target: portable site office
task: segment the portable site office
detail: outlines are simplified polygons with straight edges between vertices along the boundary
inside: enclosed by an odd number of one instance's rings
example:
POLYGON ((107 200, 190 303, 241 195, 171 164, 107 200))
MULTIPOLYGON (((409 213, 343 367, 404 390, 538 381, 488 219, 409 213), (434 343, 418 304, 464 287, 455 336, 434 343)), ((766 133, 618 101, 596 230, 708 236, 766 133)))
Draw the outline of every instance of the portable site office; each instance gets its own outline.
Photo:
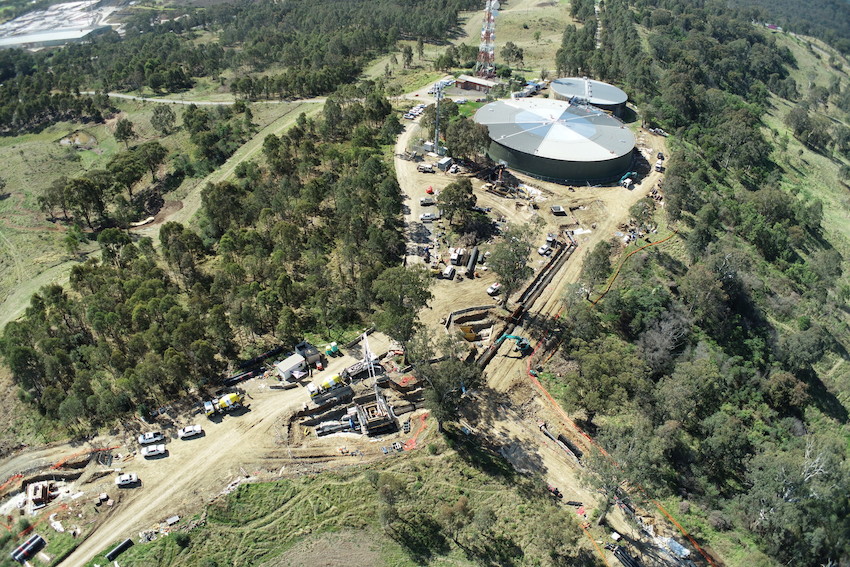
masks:
POLYGON ((276 371, 281 380, 288 380, 294 376, 297 379, 304 376, 306 368, 306 360, 304 356, 296 353, 284 360, 275 364, 276 371))

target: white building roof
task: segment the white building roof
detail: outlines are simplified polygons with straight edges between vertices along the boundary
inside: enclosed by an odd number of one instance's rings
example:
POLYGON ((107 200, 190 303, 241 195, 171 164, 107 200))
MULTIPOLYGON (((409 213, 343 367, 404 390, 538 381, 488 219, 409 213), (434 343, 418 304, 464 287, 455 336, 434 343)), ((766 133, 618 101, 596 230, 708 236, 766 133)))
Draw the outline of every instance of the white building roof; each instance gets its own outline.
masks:
POLYGON ((476 77, 465 75, 461 75, 457 78, 457 82, 469 82, 481 85, 490 88, 494 87, 499 83, 492 81, 476 77))

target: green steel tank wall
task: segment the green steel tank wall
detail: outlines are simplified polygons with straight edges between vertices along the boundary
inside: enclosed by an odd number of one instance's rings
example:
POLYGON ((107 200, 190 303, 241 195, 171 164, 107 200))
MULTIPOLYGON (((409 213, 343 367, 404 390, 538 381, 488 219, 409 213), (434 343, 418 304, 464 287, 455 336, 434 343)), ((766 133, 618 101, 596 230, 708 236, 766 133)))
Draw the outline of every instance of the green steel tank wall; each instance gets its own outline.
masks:
POLYGON ((588 162, 561 160, 540 157, 510 149, 492 140, 486 154, 496 162, 503 161, 511 168, 525 174, 547 180, 568 183, 604 182, 613 180, 617 180, 631 168, 633 157, 631 152, 609 160, 588 162))

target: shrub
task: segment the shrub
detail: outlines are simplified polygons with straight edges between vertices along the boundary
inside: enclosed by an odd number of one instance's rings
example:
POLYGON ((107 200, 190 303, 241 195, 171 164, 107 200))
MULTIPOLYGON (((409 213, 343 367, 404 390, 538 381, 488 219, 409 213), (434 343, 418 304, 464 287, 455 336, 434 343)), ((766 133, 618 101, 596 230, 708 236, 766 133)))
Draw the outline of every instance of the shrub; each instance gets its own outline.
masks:
POLYGON ((187 533, 179 532, 174 534, 174 541, 180 548, 184 548, 188 547, 191 542, 190 536, 187 533))
POLYGON ((710 526, 716 530, 721 531, 725 531, 729 530, 732 526, 730 522, 722 511, 718 510, 713 510, 709 515, 707 520, 710 526))

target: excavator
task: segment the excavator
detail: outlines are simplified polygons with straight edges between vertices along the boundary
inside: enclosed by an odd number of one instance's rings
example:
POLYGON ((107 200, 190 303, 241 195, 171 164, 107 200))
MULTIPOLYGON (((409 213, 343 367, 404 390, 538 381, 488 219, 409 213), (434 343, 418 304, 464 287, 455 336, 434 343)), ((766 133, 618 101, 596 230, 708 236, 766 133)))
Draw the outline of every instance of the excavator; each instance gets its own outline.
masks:
POLYGON ((533 349, 527 339, 519 336, 504 334, 496 341, 495 346, 496 349, 506 339, 513 339, 516 343, 515 350, 519 351, 522 356, 525 356, 531 353, 533 349))

